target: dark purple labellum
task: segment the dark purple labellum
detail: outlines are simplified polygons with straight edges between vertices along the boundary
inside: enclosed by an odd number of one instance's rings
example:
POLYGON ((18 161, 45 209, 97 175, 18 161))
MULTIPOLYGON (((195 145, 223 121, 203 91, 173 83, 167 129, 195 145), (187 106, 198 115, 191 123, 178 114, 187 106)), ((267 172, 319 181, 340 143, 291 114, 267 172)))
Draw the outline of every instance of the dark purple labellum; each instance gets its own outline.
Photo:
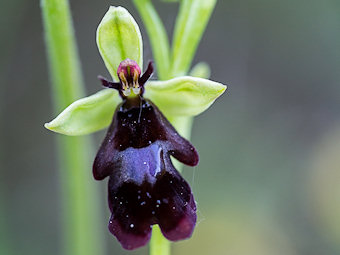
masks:
POLYGON ((194 166, 198 164, 199 157, 191 143, 179 135, 173 127, 153 103, 140 96, 132 98, 125 98, 122 104, 118 106, 106 136, 98 152, 93 165, 93 174, 96 180, 102 180, 109 175, 108 200, 112 215, 109 224, 109 229, 117 238, 125 249, 133 249, 143 246, 150 240, 152 224, 158 224, 164 236, 171 241, 182 240, 191 236, 196 222, 196 205, 190 187, 174 167, 170 158, 170 154, 187 165, 194 166))

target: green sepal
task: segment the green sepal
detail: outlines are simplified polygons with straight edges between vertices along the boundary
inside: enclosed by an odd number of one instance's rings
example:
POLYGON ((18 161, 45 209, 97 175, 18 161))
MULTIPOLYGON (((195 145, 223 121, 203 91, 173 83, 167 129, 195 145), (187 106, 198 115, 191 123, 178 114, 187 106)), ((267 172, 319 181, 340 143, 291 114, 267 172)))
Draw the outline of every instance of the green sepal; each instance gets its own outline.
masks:
POLYGON ((75 136, 88 134, 100 130, 106 127, 111 123, 113 115, 117 106, 121 101, 117 91, 112 89, 103 89, 95 94, 78 100, 74 102, 70 105, 53 120, 45 125, 46 128, 52 131, 66 135, 75 136))
MULTIPOLYGON (((206 110, 226 89, 226 85, 205 79, 188 76, 184 76, 165 81, 152 81, 146 84, 146 90, 145 97, 148 98, 171 120, 176 117, 188 117, 195 116, 206 110)), ((54 119, 50 122, 45 124, 46 128, 52 131, 63 134, 73 136, 88 134, 102 129, 106 127, 111 123, 114 112, 117 106, 121 101, 117 91, 112 89, 104 89, 91 96, 86 97, 76 101, 69 106, 54 119)))
POLYGON ((129 12, 124 7, 115 7, 111 6, 100 23, 97 29, 97 45, 100 53, 109 72, 114 80, 118 81, 117 69, 121 61, 129 58, 137 62, 140 67, 143 68, 143 44, 140 30, 136 22, 129 12))
POLYGON ((226 90, 226 86, 220 83, 205 79, 188 76, 184 76, 182 77, 175 78, 165 81, 151 81, 146 84, 145 93, 145 98, 149 98, 168 118, 174 116, 196 116, 204 111, 226 90))

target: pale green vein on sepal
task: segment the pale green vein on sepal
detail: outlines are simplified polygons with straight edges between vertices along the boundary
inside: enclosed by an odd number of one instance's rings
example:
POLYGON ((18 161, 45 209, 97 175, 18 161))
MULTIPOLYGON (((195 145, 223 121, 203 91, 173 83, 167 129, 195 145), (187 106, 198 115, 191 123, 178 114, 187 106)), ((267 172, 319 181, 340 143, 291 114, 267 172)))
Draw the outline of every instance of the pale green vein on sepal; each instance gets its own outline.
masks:
POLYGON ((188 76, 184 76, 164 81, 152 81, 146 84, 145 93, 145 98, 149 98, 165 115, 166 117, 177 116, 196 116, 204 111, 225 91, 227 87, 220 83, 205 79, 188 76))
POLYGON ((117 106, 121 101, 118 92, 112 89, 104 89, 92 95, 78 100, 70 105, 53 120, 45 125, 46 128, 57 133, 72 136, 85 135, 102 129, 106 127, 111 123, 114 112, 117 106))
POLYGON ((111 6, 100 23, 97 29, 97 45, 100 53, 109 72, 114 80, 118 81, 117 73, 117 69, 121 61, 129 58, 137 62, 140 67, 143 68, 143 44, 140 30, 136 22, 129 12, 124 7, 115 7, 111 6))

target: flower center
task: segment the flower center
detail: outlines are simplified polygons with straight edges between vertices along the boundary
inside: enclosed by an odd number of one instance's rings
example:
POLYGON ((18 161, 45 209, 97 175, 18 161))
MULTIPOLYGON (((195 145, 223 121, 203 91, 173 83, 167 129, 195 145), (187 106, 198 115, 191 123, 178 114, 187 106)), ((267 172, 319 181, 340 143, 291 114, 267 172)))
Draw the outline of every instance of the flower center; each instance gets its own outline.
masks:
POLYGON ((119 82, 113 82, 109 81, 101 76, 97 76, 101 81, 103 86, 114 89, 118 90, 121 97, 125 100, 129 98, 141 97, 144 92, 144 86, 153 73, 153 65, 151 61, 149 63, 146 71, 141 76, 141 70, 139 66, 136 61, 129 59, 125 59, 127 60, 122 61, 119 66, 117 70, 117 75, 119 79, 119 82))
MULTIPOLYGON (((129 82, 123 71, 121 71, 118 75, 120 80, 122 84, 122 91, 123 95, 127 97, 131 95, 131 91, 132 91, 134 95, 140 95, 141 93, 141 89, 139 85, 138 78, 139 80, 140 75, 136 69, 134 69, 133 74, 129 74, 131 77, 132 75, 132 82, 129 82)), ((129 67, 128 69, 130 72, 127 73, 129 73, 131 72, 129 67)))
POLYGON ((139 82, 141 72, 140 68, 136 62, 130 59, 125 59, 127 60, 122 61, 119 66, 117 72, 117 74, 120 80, 121 84, 121 90, 122 94, 126 97, 140 95, 142 92, 139 82))

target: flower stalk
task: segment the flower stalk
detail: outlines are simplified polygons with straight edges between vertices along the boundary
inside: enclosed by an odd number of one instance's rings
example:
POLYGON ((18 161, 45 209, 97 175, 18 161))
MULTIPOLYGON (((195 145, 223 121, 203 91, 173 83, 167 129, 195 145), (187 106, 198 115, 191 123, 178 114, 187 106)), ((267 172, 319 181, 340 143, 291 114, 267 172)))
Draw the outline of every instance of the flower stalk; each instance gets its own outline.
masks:
MULTIPOLYGON (((61 254, 70 255, 91 255, 95 254, 99 255, 104 254, 103 234, 104 232, 97 220, 102 215, 98 203, 99 192, 98 188, 92 180, 90 171, 85 170, 90 168, 90 161, 92 153, 91 146, 91 142, 89 137, 73 137, 59 136, 57 141, 59 158, 59 182, 61 191, 62 223, 62 238, 64 250, 61 254)), ((69 4, 68 0, 41 0, 41 5, 45 35, 52 85, 52 97, 54 104, 54 111, 58 112, 85 94, 79 59, 73 29, 69 4)))

